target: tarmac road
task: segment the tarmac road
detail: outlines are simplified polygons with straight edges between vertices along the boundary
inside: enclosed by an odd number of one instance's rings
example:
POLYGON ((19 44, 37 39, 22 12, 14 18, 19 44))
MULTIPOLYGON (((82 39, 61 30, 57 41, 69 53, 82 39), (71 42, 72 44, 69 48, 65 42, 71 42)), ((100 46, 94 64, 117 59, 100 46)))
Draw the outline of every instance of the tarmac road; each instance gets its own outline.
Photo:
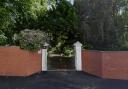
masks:
POLYGON ((103 79, 95 76, 89 75, 83 72, 69 71, 51 71, 47 72, 42 72, 38 74, 32 75, 34 76, 24 77, 0 77, 0 89, 128 89, 128 80, 117 80, 103 79))

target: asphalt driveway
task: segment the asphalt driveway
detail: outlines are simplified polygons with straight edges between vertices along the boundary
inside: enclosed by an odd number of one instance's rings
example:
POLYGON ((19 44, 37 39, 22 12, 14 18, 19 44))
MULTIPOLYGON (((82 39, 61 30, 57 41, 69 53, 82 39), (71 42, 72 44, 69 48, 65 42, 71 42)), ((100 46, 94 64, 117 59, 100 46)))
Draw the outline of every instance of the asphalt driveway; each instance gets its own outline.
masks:
POLYGON ((0 77, 0 89, 128 89, 128 81, 124 80, 116 80, 102 79, 98 77, 92 76, 82 72, 69 71, 67 72, 58 72, 53 71, 49 72, 44 72, 37 74, 34 75, 29 77, 0 77))

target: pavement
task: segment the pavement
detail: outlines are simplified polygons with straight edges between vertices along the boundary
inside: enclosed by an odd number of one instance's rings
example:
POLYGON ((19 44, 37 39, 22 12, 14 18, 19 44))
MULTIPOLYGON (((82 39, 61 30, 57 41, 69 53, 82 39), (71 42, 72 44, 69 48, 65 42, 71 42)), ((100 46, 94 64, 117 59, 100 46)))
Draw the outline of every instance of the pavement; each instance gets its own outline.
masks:
POLYGON ((0 77, 0 89, 128 89, 128 80, 118 80, 104 79, 94 76, 88 74, 83 72, 69 71, 49 71, 47 72, 43 72, 27 77, 0 77))

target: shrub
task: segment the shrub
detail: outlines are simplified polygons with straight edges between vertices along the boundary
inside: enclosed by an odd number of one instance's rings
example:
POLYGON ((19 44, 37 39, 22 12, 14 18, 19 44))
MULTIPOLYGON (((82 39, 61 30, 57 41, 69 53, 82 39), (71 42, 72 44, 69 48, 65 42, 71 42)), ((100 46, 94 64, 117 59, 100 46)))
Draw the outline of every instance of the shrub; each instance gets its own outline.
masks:
POLYGON ((32 51, 36 51, 40 49, 41 49, 41 48, 45 42, 46 41, 46 37, 45 33, 38 30, 32 30, 26 29, 22 31, 21 31, 18 37, 19 41, 20 48, 32 51))
POLYGON ((3 32, 1 30, 0 33, 0 45, 3 46, 7 44, 7 38, 3 32))
POLYGON ((68 46, 64 47, 64 55, 70 57, 74 56, 73 55, 74 49, 71 47, 68 46))

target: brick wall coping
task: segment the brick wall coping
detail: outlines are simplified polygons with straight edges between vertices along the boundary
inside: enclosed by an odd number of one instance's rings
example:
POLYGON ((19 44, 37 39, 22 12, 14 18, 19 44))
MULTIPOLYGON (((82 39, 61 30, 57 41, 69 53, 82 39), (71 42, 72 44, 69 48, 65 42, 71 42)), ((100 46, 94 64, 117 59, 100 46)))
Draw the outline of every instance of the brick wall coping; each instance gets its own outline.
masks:
POLYGON ((9 47, 14 48, 21 48, 18 46, 0 46, 0 48, 11 48, 9 47))
POLYGON ((93 52, 128 52, 128 51, 106 51, 96 50, 92 50, 82 49, 82 51, 86 51, 90 52, 88 51, 93 52))

